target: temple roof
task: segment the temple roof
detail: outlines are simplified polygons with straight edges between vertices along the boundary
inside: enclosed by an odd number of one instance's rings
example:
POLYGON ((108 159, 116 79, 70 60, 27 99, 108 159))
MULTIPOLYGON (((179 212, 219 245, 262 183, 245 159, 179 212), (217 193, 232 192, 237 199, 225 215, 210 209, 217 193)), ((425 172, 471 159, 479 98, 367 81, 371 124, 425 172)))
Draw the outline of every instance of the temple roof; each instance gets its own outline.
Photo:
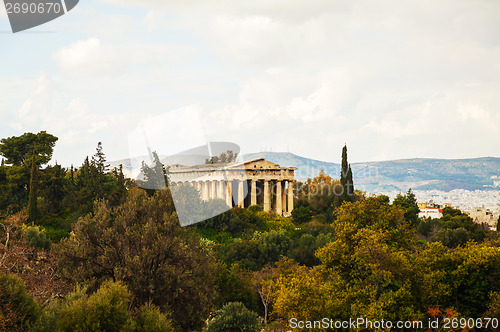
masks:
POLYGON ((284 169, 295 170, 295 167, 280 167, 280 165, 274 163, 263 158, 257 158, 250 160, 236 163, 232 164, 207 164, 191 166, 187 166, 179 164, 170 165, 169 171, 172 172, 201 171, 225 170, 246 169, 284 169))

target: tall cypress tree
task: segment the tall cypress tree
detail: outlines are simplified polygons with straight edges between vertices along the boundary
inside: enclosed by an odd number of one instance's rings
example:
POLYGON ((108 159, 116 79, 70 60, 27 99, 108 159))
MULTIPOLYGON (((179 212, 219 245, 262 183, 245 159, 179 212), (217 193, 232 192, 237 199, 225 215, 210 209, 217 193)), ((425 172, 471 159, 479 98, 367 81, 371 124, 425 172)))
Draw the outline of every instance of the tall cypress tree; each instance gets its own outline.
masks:
POLYGON ((38 207, 37 202, 38 198, 38 167, 36 163, 32 160, 31 165, 30 178, 28 210, 28 218, 34 225, 34 222, 38 216, 38 207))
POLYGON ((352 172, 350 164, 349 164, 346 184, 347 190, 348 195, 351 200, 354 193, 353 175, 352 172))
POLYGON ((352 197, 354 193, 354 187, 353 182, 352 171, 350 165, 347 160, 347 147, 345 144, 342 150, 341 174, 341 178, 340 180, 342 189, 342 193, 340 198, 340 205, 344 201, 352 201, 352 197))
POLYGON ((71 184, 74 185, 74 167, 72 163, 71 165, 70 176, 71 184))

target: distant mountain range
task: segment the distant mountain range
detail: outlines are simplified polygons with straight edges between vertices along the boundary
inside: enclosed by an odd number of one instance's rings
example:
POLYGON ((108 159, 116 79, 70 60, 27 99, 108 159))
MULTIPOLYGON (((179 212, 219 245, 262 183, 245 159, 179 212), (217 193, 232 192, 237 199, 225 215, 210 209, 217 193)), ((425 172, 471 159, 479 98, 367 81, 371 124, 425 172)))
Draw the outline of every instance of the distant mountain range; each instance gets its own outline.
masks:
MULTIPOLYGON (((463 159, 428 159, 422 158, 387 161, 354 163, 351 164, 356 189, 375 193, 396 190, 405 191, 409 188, 416 190, 433 190, 450 191, 455 189, 474 190, 500 190, 500 158, 487 157, 483 158, 463 159)), ((261 152, 248 154, 243 156, 244 161, 262 157, 281 166, 297 167, 295 178, 300 181, 315 177, 322 170, 334 178, 340 178, 340 164, 305 158, 292 153, 272 152, 261 152)), ((186 165, 204 164, 207 155, 191 154, 187 156, 160 156, 161 161, 166 165, 178 163, 186 165)), ((111 167, 123 164, 125 174, 135 179, 139 173, 141 163, 145 158, 140 157, 112 162, 111 167)))
MULTIPOLYGON (((385 192, 395 190, 401 190, 405 191, 411 188, 417 190, 434 190, 450 191, 455 189, 476 190, 500 190, 500 158, 487 157, 483 158, 463 159, 430 159, 422 158, 387 161, 354 163, 351 164, 355 184, 357 188, 370 192, 385 192)), ((290 153, 263 152, 245 155, 244 159, 263 157, 282 166, 297 166, 296 179, 301 180, 317 176, 321 169, 334 178, 340 178, 340 164, 320 161, 303 157, 290 153)))

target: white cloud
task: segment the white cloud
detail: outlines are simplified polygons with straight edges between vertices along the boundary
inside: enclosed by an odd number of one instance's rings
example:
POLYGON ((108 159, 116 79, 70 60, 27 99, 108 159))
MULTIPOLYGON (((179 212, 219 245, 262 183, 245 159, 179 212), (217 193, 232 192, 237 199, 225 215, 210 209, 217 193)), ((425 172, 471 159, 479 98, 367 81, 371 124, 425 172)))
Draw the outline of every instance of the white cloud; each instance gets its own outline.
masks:
POLYGON ((326 11, 334 11, 340 13, 346 13, 352 10, 353 5, 350 2, 330 0, 312 0, 305 2, 301 0, 276 0, 271 2, 267 0, 243 1, 236 2, 231 0, 201 0, 185 1, 163 0, 100 0, 104 2, 119 6, 138 6, 146 8, 167 9, 171 11, 180 12, 223 13, 227 15, 272 16, 291 21, 301 21, 308 18, 320 15, 326 11))
POLYGON ((161 22, 164 18, 165 16, 163 12, 159 10, 150 10, 144 18, 144 20, 143 20, 146 25, 148 33, 149 32, 151 32, 157 28, 161 27, 161 22))
POLYGON ((490 120, 490 114, 483 108, 480 105, 466 104, 459 102, 457 106, 458 113, 459 113, 462 121, 465 122, 469 120, 479 120, 488 123, 490 120))
POLYGON ((124 74, 129 66, 138 65, 154 66, 160 63, 177 63, 190 58, 192 52, 188 47, 166 44, 142 43, 128 43, 124 44, 108 42, 94 37, 85 40, 81 40, 59 49, 53 54, 53 58, 62 71, 71 75, 92 77, 113 76, 118 76, 124 74))
POLYGON ((96 38, 90 38, 86 40, 79 41, 58 50, 53 56, 53 58, 62 70, 77 75, 93 75, 97 76, 108 75, 116 75, 125 72, 125 62, 120 59, 124 56, 119 53, 117 49, 111 45, 103 42, 96 38))
MULTIPOLYGON (((279 0, 234 1, 100 0, 106 4, 101 9, 99 2, 82 3, 73 14, 72 28, 77 30, 79 39, 51 46, 49 53, 39 53, 37 57, 51 56, 58 68, 41 79, 35 89, 20 85, 12 89, 24 95, 22 103, 14 107, 19 114, 6 121, 18 130, 38 123, 59 130, 62 138, 78 145, 81 135, 114 142, 139 119, 195 103, 207 110, 202 116, 209 138, 233 141, 245 147, 246 151, 258 150, 263 146, 285 149, 290 142, 290 151, 325 160, 338 160, 337 149, 347 142, 354 160, 370 160, 376 158, 423 157, 435 154, 498 154, 494 142, 498 137, 500 86, 499 38, 500 24, 495 15, 500 9, 500 2, 484 1, 467 4, 449 0, 439 4, 429 1, 411 3, 279 0), (115 130, 119 123, 126 129, 115 130)), ((0 99, 0 107, 13 107, 0 99)))
POLYGON ((41 72, 30 94, 9 122, 10 127, 19 132, 37 132, 41 130, 45 130, 60 138, 53 157, 67 165, 73 162, 83 160, 84 156, 92 151, 98 141, 106 141, 108 145, 118 137, 125 135, 124 128, 134 125, 136 119, 125 112, 116 113, 93 110, 85 99, 78 97, 67 98, 67 94, 61 87, 61 83, 45 72, 41 72))
POLYGON ((56 91, 55 84, 49 77, 48 72, 41 72, 39 76, 34 89, 29 96, 24 102, 18 111, 18 117, 21 122, 12 122, 13 128, 17 129, 21 128, 32 127, 44 121, 46 117, 56 105, 56 98, 55 100, 56 91))

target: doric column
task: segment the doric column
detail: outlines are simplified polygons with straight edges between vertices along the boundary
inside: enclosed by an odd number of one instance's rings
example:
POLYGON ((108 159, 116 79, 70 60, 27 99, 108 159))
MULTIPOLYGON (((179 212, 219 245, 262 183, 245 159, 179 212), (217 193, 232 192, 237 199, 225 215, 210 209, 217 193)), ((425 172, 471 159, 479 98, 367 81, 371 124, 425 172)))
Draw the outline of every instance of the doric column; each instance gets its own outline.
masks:
POLYGON ((226 204, 230 207, 232 208, 232 185, 231 181, 227 181, 226 184, 226 204))
POLYGON ((202 182, 203 190, 203 200, 205 200, 205 201, 209 199, 209 186, 210 182, 208 181, 204 181, 202 182))
POLYGON ((264 211, 266 212, 270 212, 271 205, 270 202, 270 193, 269 182, 268 180, 264 180, 264 211))
POLYGON ((282 188, 281 181, 277 181, 276 184, 277 189, 276 190, 276 213, 279 215, 283 214, 282 213, 282 188))
POLYGON ((239 180, 238 183, 238 205, 240 208, 244 208, 244 181, 246 180, 239 180))
POLYGON ((211 188, 210 197, 208 198, 213 199, 217 198, 216 192, 217 188, 216 189, 217 181, 213 180, 215 181, 210 181, 211 183, 211 188))
POLYGON ((202 196, 202 182, 198 181, 196 182, 196 186, 199 192, 200 198, 201 200, 202 196))
POLYGON ((293 181, 289 180, 288 183, 288 213, 291 213, 293 209, 293 181))
POLYGON ((218 181, 217 196, 217 197, 221 199, 225 199, 225 193, 224 182, 225 181, 222 180, 218 181))
POLYGON ((256 191, 257 181, 254 179, 252 179, 251 184, 251 205, 255 205, 257 204, 257 200, 256 191))
POLYGON ((281 196, 282 202, 282 207, 283 213, 287 212, 287 203, 286 186, 286 181, 283 181, 282 184, 282 198, 281 196))

